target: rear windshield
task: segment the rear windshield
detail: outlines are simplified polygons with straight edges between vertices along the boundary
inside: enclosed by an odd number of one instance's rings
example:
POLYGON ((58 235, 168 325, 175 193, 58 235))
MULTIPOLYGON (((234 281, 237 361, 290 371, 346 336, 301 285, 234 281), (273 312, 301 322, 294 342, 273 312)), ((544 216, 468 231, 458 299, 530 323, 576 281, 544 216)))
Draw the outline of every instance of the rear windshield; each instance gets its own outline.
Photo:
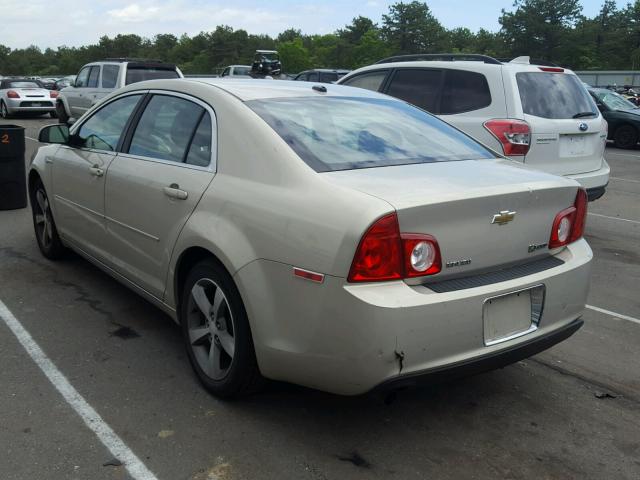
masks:
POLYGON ((9 82, 9 87, 12 88, 41 88, 41 86, 39 83, 31 81, 17 81, 13 82, 9 82))
POLYGON ((536 72, 522 72, 516 74, 517 81, 524 113, 539 117, 553 119, 566 119, 584 117, 587 112, 592 112, 595 117, 598 112, 588 93, 578 78, 574 75, 562 73, 536 72))
POLYGON ((126 85, 146 80, 161 79, 171 79, 180 78, 176 70, 172 69, 162 69, 139 67, 128 67, 125 82, 126 85))
POLYGON ((469 137, 429 114, 408 104, 396 100, 342 97, 296 98, 257 100, 246 102, 248 106, 270 125, 309 166, 318 172, 322 172, 409 164, 496 158, 493 153, 469 137))

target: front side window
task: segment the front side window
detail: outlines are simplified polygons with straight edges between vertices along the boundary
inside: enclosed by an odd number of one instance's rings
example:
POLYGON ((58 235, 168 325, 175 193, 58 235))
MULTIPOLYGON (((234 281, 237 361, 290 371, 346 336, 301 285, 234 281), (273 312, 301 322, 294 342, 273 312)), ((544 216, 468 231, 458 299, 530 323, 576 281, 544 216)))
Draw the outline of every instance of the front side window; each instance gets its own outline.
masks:
POLYGON ((445 77, 439 114, 454 114, 472 111, 487 107, 491 104, 491 96, 488 83, 484 75, 476 72, 457 70, 446 70, 445 77))
POLYGON ((442 71, 438 70, 424 69, 399 69, 393 76, 387 94, 405 101, 433 113, 437 113, 438 103, 440 92, 440 88, 442 81, 442 71))
POLYGON ((338 80, 338 76, 336 73, 322 72, 320 74, 320 82, 326 83, 330 83, 334 82, 338 80))
POLYGON ((495 158, 494 154, 485 147, 442 121, 415 107, 393 99, 337 97, 303 97, 297 98, 254 100, 245 103, 254 111, 312 168, 318 172, 448 161, 495 158))
POLYGON ((319 77, 317 72, 312 72, 308 74, 308 81, 313 82, 318 81, 318 79, 319 77))
POLYGON ((228 67, 226 68, 225 68, 221 75, 222 77, 227 76, 230 74, 230 68, 228 67))
POLYGON ((81 70, 76 79, 75 83, 75 87, 82 88, 87 87, 89 75, 91 68, 92 67, 86 67, 81 70))
POLYGON ((348 79, 342 84, 348 86, 362 88, 373 91, 379 91, 382 84, 387 75, 388 71, 385 70, 368 73, 361 74, 348 79))
POLYGON ((144 112, 139 121, 129 147, 129 154, 176 162, 183 162, 189 145, 195 130, 201 119, 204 109, 200 106, 190 101, 181 98, 163 95, 154 95, 146 107, 144 112))
POLYGON ((102 66, 102 88, 115 88, 116 86, 119 71, 120 67, 117 65, 111 65, 107 64, 102 66))
POLYGON ((98 86, 98 82, 100 71, 100 67, 96 66, 92 67, 91 68, 91 69, 88 80, 87 87, 92 88, 97 88, 98 86))
POLYGON ((111 102, 96 112, 86 121, 82 125, 72 141, 75 146, 108 151, 115 151, 128 119, 136 106, 142 95, 130 95, 111 102))
POLYGON ((597 117, 598 112, 591 98, 577 76, 564 73, 540 72, 521 72, 516 74, 516 77, 524 114, 551 119, 567 119, 585 117, 588 112, 597 117))

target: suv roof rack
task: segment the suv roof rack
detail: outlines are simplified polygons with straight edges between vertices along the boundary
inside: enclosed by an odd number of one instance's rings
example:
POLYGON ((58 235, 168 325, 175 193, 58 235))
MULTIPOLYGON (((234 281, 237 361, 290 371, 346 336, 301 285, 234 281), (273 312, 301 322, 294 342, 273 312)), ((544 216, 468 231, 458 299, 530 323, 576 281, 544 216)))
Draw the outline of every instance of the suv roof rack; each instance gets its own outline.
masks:
POLYGON ((106 58, 93 61, 96 62, 110 61, 113 62, 142 62, 163 63, 168 63, 161 60, 156 59, 142 58, 120 57, 115 57, 113 58, 106 58))
POLYGON ((500 61, 490 56, 478 54, 411 54, 407 55, 399 55, 386 58, 376 62, 376 64, 415 61, 480 61, 489 64, 503 64, 500 61))

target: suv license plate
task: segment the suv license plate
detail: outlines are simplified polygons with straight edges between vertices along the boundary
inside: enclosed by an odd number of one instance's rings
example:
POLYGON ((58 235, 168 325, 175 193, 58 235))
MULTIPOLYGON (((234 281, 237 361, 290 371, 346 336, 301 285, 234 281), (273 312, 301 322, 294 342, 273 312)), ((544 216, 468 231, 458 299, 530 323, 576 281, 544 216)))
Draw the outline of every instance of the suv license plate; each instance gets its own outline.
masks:
POLYGON ((544 299, 544 285, 534 287, 490 298, 484 301, 483 311, 484 343, 488 346, 516 338, 536 330, 541 316, 544 299))
POLYGON ((563 157, 583 156, 587 154, 588 142, 587 143, 588 135, 584 134, 580 135, 560 135, 560 156, 563 157))

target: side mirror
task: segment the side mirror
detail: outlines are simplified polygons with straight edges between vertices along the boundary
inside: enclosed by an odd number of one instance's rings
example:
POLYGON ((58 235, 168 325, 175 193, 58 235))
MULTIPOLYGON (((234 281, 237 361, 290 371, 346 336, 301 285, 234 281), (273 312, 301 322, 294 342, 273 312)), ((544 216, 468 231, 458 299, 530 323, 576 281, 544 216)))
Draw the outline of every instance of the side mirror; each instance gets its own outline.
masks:
POLYGON ((38 138, 39 142, 43 143, 56 144, 68 144, 70 136, 69 129, 68 125, 60 124, 46 126, 40 129, 38 138))

